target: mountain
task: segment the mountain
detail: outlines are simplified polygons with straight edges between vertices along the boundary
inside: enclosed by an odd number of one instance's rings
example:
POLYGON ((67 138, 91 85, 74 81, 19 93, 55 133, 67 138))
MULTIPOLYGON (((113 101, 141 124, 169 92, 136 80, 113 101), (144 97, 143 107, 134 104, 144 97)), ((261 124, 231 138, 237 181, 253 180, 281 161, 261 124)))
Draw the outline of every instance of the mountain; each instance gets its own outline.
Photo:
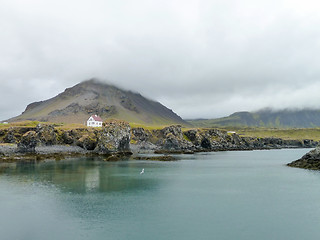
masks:
POLYGON ((50 99, 44 101, 36 102, 29 104, 21 115, 8 120, 9 122, 27 120, 32 120, 45 121, 59 123, 85 123, 91 114, 98 114, 102 119, 111 118, 121 119, 133 123, 152 125, 159 125, 176 124, 189 125, 185 121, 171 110, 167 108, 158 102, 153 101, 146 98, 137 93, 120 89, 120 88, 93 79, 82 82, 66 90, 58 95, 50 99))
POLYGON ((195 126, 200 127, 265 127, 288 128, 301 128, 320 127, 320 110, 302 109, 304 110, 278 110, 264 109, 259 111, 253 112, 238 112, 234 113, 227 117, 212 119, 188 120, 188 122, 195 126))

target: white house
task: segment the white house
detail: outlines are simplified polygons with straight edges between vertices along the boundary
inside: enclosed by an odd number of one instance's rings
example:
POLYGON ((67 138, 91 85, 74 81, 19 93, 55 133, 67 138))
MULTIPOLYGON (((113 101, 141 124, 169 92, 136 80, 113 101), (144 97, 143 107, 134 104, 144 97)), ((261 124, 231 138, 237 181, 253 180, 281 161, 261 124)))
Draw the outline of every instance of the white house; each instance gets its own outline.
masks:
POLYGON ((102 122, 103 122, 101 118, 97 115, 92 115, 87 121, 87 126, 90 127, 100 127, 102 126, 102 122))

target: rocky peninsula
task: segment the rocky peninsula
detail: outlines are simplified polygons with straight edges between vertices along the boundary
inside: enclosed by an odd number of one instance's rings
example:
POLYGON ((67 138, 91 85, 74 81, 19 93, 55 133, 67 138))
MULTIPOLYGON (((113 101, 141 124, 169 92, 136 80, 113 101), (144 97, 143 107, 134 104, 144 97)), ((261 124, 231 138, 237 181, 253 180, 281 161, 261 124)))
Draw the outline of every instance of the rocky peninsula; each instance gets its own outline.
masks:
POLYGON ((40 123, 34 127, 22 126, 16 126, 0 129, 0 157, 1 161, 15 161, 23 159, 38 160, 49 158, 59 159, 70 156, 81 155, 95 155, 102 156, 109 161, 117 160, 123 157, 136 153, 158 153, 162 154, 175 153, 180 153, 191 154, 195 152, 214 151, 247 150, 288 148, 309 147, 314 147, 318 145, 318 141, 308 140, 286 140, 279 138, 265 138, 243 137, 235 133, 231 133, 223 130, 208 128, 201 128, 184 129, 179 125, 174 125, 158 129, 154 129, 138 127, 131 128, 128 122, 118 120, 106 120, 101 128, 82 127, 69 129, 63 129, 57 125, 40 123))

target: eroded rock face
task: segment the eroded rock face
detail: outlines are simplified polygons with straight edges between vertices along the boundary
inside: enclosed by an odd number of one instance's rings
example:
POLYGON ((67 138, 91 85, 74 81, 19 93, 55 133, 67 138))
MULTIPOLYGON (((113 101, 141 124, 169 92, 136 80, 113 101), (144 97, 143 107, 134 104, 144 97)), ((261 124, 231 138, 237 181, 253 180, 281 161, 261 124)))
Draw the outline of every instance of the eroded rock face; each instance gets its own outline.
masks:
POLYGON ((162 138, 162 140, 158 141, 161 145, 162 149, 167 150, 192 150, 193 148, 193 144, 185 139, 184 138, 180 125, 174 125, 172 126, 166 127, 161 130, 160 131, 160 135, 162 138))
POLYGON ((133 140, 137 142, 142 142, 149 141, 151 137, 151 133, 143 128, 139 127, 137 128, 132 128, 131 132, 132 134, 132 140, 133 140))
POLYGON ((108 120, 103 123, 103 125, 102 130, 97 133, 97 145, 95 149, 95 151, 99 152, 100 153, 109 153, 123 151, 130 151, 130 125, 126 122, 118 120, 108 120))
POLYGON ((30 131, 26 133, 21 137, 21 138, 17 145, 18 149, 18 152, 25 153, 33 153, 35 152, 35 148, 38 142, 38 140, 37 133, 34 131, 30 131))
POLYGON ((93 133, 89 133, 84 135, 79 139, 78 138, 77 145, 79 146, 86 150, 94 150, 96 148, 97 144, 97 139, 95 134, 93 133))
POLYGON ((214 129, 192 129, 190 130, 184 132, 184 133, 187 138, 193 143, 196 149, 201 150, 219 150, 227 147, 231 147, 232 143, 232 139, 225 131, 221 131, 214 129))
POLYGON ((15 129, 13 128, 9 128, 4 138, 4 142, 7 143, 14 143, 16 142, 15 129))
POLYGON ((54 126, 50 125, 46 125, 38 124, 36 128, 36 131, 39 142, 42 145, 52 145, 57 144, 57 137, 56 132, 54 128, 54 126))
POLYGON ((179 125, 171 125, 173 126, 166 127, 161 130, 160 131, 163 136, 166 137, 170 135, 174 136, 175 137, 180 139, 183 138, 183 134, 181 128, 181 126, 179 125))

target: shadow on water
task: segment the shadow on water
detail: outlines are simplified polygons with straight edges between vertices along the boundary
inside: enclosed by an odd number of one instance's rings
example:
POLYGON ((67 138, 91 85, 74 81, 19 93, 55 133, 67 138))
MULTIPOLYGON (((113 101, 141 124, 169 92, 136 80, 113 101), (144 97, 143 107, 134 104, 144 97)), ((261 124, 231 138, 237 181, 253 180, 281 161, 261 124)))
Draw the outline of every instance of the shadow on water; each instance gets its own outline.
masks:
POLYGON ((0 164, 0 175, 6 175, 18 179, 22 182, 28 182, 51 185, 52 184, 62 192, 81 193, 90 193, 99 192, 101 193, 123 191, 127 192, 151 188, 158 184, 155 180, 151 179, 146 176, 141 176, 140 172, 142 168, 140 163, 134 161, 104 162, 97 158, 76 158, 78 159, 73 159, 58 161, 51 161, 38 163, 34 162, 21 162, 5 164, 6 163, 0 164))

